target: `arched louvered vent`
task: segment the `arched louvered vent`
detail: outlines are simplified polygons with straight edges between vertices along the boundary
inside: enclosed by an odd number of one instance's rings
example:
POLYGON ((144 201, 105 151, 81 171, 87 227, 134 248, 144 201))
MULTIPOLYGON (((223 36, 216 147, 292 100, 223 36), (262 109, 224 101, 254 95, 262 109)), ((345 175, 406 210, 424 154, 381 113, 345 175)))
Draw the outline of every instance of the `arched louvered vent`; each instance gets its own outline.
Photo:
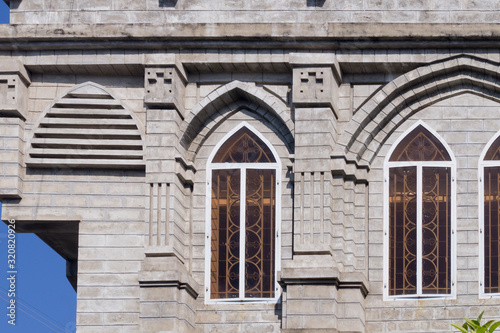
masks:
POLYGON ((143 153, 143 145, 141 134, 131 113, 123 107, 119 101, 115 99, 103 89, 93 84, 88 83, 71 91, 53 105, 40 122, 34 133, 29 150, 26 165, 34 167, 62 167, 85 168, 89 167, 139 169, 144 168, 143 153))

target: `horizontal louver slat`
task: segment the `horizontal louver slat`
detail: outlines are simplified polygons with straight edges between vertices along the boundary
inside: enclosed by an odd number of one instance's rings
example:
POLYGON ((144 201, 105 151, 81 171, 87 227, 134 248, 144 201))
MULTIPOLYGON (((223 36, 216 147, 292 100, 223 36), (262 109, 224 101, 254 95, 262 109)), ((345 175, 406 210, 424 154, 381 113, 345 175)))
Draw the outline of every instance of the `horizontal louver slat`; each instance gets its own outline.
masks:
POLYGON ((94 107, 99 107, 99 106, 103 107, 114 108, 123 108, 119 101, 112 99, 87 99, 73 98, 75 99, 67 98, 63 98, 55 105, 62 106, 66 106, 64 105, 75 107, 75 106, 94 107))
POLYGON ((57 101, 40 122, 31 141, 31 145, 26 164, 32 167, 111 168, 144 169, 143 152, 143 145, 141 134, 131 113, 122 106, 120 101, 115 99, 103 89, 93 84, 89 83, 70 92, 63 98, 57 101))
POLYGON ((62 128, 67 127, 76 128, 85 126, 87 128, 92 127, 103 128, 107 127, 114 128, 124 127, 133 129, 137 129, 135 122, 131 119, 98 119, 66 118, 45 118, 40 122, 40 126, 45 127, 55 127, 62 128))
POLYGON ((141 159, 142 157, 142 151, 136 150, 105 150, 81 149, 77 150, 71 149, 64 149, 41 148, 37 149, 33 149, 30 155, 34 158, 74 158, 80 156, 80 158, 94 158, 98 157, 102 158, 106 158, 141 159))
POLYGON ((68 138, 81 137, 105 137, 110 139, 114 137, 118 138, 133 137, 140 137, 139 131, 134 129, 130 130, 110 129, 109 128, 97 129, 75 128, 38 128, 35 133, 36 137, 64 137, 68 138))
POLYGON ((125 109, 97 109, 99 108, 84 110, 76 108, 57 108, 53 107, 46 117, 73 117, 77 116, 79 118, 109 118, 113 119, 118 118, 123 118, 127 119, 132 117, 130 115, 125 109))
POLYGON ((128 149, 134 147, 142 150, 142 142, 138 140, 110 140, 106 141, 99 139, 71 139, 49 138, 33 138, 32 141, 32 147, 43 147, 47 148, 64 147, 82 147, 83 149, 89 147, 96 148, 100 147, 104 149, 121 149, 119 148, 128 149))
POLYGON ((137 169, 144 169, 144 162, 141 160, 132 160, 110 159, 100 159, 96 160, 86 159, 63 159, 31 158, 26 161, 28 166, 35 167, 54 167, 63 168, 67 167, 104 168, 114 168, 137 169))

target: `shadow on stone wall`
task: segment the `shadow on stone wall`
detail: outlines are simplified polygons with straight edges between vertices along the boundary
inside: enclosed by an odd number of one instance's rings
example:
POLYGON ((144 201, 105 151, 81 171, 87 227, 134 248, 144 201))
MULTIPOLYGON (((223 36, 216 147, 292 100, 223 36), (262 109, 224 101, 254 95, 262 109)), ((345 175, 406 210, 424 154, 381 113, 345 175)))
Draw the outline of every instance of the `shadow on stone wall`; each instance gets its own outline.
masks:
POLYGON ((325 1, 326 0, 307 0, 307 7, 322 7, 324 5, 325 1))
MULTIPOLYGON (((162 7, 175 7, 177 3, 177 0, 159 0, 159 6, 162 7)), ((322 1, 324 2, 324 0, 319 0, 322 1)))

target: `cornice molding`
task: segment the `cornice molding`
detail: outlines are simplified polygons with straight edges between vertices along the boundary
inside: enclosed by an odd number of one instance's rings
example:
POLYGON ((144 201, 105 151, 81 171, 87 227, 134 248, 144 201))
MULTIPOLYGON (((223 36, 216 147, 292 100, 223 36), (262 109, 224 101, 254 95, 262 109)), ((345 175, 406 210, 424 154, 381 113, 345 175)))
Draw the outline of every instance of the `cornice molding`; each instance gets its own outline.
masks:
POLYGON ((72 24, 36 25, 26 24, 0 25, 0 49, 45 49, 70 46, 75 47, 91 44, 93 49, 110 48, 154 48, 158 45, 192 47, 210 46, 215 41, 219 47, 247 46, 252 48, 285 47, 322 48, 337 49, 343 47, 389 48, 394 47, 402 48, 429 47, 464 47, 464 41, 476 47, 491 47, 500 45, 500 25, 496 24, 385 23, 216 23, 210 24, 200 23, 138 24, 72 24), (431 42, 431 44, 422 45, 422 41, 431 42))

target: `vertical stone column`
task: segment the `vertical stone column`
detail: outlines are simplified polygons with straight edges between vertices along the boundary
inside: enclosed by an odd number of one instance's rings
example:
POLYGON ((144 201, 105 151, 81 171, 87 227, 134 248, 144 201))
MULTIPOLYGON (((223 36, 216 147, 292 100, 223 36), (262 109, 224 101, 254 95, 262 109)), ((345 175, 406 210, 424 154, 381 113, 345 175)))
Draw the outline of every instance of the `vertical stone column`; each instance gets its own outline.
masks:
POLYGON ((147 107, 146 142, 145 152, 146 166, 146 184, 148 196, 146 204, 148 224, 147 252, 176 254, 184 263, 186 256, 186 250, 187 240, 185 236, 175 237, 176 230, 186 230, 187 214, 179 207, 179 203, 187 202, 186 190, 192 186, 192 178, 195 171, 192 165, 184 161, 178 144, 180 136, 180 125, 184 117, 184 94, 187 78, 182 65, 173 54, 151 54, 146 56, 145 77, 145 103, 147 107), (184 220, 179 220, 176 216, 182 216, 184 220))
POLYGON ((28 88, 31 82, 28 73, 21 62, 17 60, 1 61, 0 66, 0 158, 2 166, 0 169, 0 198, 11 198, 18 199, 22 197, 23 180, 25 172, 24 152, 25 140, 24 136, 26 113, 26 107, 28 99, 28 88))
POLYGON ((333 178, 334 195, 332 202, 332 207, 334 218, 332 249, 334 260, 340 273, 339 277, 338 304, 338 315, 337 328, 339 332, 364 332, 366 323, 365 312, 365 299, 369 291, 369 285, 367 281, 368 263, 368 215, 369 211, 367 173, 367 168, 354 162, 348 161, 342 156, 332 155, 331 166, 333 178))
POLYGON ((184 96, 187 78, 182 65, 173 54, 151 54, 146 56, 145 73, 145 104, 147 108, 146 141, 146 228, 147 232, 145 251, 146 256, 142 264, 138 279, 141 290, 140 320, 142 331, 194 332, 195 328, 196 299, 199 287, 190 274, 192 264, 191 223, 191 214, 193 178, 196 171, 193 164, 183 158, 183 152, 179 145, 180 133, 180 125, 184 118, 184 96))
POLYGON ((18 199, 22 198, 23 188, 23 181, 25 172, 24 155, 24 148, 25 144, 24 137, 24 121, 18 118, 14 118, 0 117, 0 159, 1 163, 0 174, 0 199, 7 198, 18 199))
POLYGON ((336 106, 340 76, 334 57, 317 54, 290 54, 290 61, 293 67, 293 82, 292 97, 295 110, 295 152, 294 175, 294 228, 293 261, 284 261, 280 277, 280 283, 283 289, 283 327, 285 332, 304 331, 312 332, 326 330, 336 332, 338 320, 338 289, 339 273, 332 256, 332 177, 330 166, 330 156, 336 141, 338 115, 336 106))
POLYGON ((294 254, 331 254, 331 241, 332 215, 329 206, 331 194, 331 187, 330 156, 336 142, 338 111, 336 105, 338 101, 338 91, 341 78, 338 65, 333 55, 327 56, 320 54, 290 54, 290 60, 293 66, 293 102, 295 109, 295 161, 294 168, 295 178, 294 217, 294 254))

